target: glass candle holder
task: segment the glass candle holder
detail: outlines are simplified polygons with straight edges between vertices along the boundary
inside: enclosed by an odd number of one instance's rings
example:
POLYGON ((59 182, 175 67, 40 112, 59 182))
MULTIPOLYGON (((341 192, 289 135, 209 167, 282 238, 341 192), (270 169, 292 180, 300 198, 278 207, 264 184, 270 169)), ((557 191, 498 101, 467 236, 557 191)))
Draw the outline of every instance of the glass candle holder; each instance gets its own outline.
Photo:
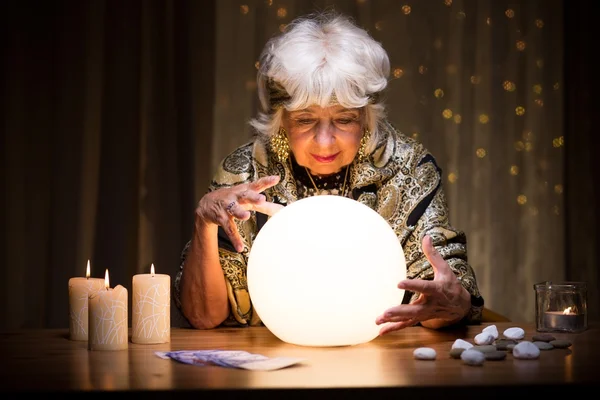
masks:
POLYGON ((542 332, 561 332, 574 333, 581 332, 587 329, 587 290, 585 282, 565 282, 555 283, 547 281, 535 284, 534 287, 536 299, 536 330, 542 332))

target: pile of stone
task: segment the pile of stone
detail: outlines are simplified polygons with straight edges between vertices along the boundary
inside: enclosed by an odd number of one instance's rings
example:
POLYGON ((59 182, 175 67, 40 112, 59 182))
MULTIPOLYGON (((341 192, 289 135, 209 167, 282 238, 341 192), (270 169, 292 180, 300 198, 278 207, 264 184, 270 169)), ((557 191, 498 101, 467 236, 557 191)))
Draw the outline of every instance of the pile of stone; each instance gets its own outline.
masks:
MULTIPOLYGON (((489 325, 473 338, 474 344, 464 339, 456 339, 450 350, 450 357, 457 359, 461 359, 465 365, 480 366, 486 361, 504 360, 510 351, 514 359, 536 359, 540 357, 540 352, 557 348, 564 349, 571 346, 571 342, 567 340, 560 340, 549 334, 543 333, 533 335, 530 341, 525 339, 525 331, 518 327, 512 327, 503 331, 503 335, 501 339, 496 325, 489 325)), ((424 360, 435 360, 437 356, 435 349, 427 347, 421 347, 414 350, 413 355, 415 359, 424 360)))

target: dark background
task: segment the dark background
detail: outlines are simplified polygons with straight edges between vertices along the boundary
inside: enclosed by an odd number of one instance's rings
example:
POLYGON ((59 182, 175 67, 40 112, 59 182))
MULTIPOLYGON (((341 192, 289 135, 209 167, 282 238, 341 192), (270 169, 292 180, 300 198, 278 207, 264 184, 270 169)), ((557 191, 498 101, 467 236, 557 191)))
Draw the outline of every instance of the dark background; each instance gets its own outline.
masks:
MULTIPOLYGON (((111 282, 128 286, 132 275, 154 262, 158 272, 176 275, 178 256, 191 231, 193 208, 209 178, 213 123, 216 25, 215 1, 38 1, 3 1, 0 5, 0 24, 3 56, 0 95, 1 136, 0 205, 0 328, 67 327, 67 278, 82 275, 86 259, 90 259, 96 276, 102 276, 104 268, 111 268, 111 282), (155 157, 150 157, 152 175, 140 171, 140 145, 156 150, 155 157), (153 227, 167 228, 161 236, 157 228, 144 236, 150 220, 153 227), (147 247, 152 248, 150 258, 139 260, 147 247), (170 12, 169 20, 161 17, 170 12)), ((596 36, 591 1, 564 0, 565 190, 565 275, 568 280, 586 280, 590 293, 589 315, 593 320, 600 317, 598 298, 599 219, 598 204, 598 133, 593 127, 598 108, 596 36)))

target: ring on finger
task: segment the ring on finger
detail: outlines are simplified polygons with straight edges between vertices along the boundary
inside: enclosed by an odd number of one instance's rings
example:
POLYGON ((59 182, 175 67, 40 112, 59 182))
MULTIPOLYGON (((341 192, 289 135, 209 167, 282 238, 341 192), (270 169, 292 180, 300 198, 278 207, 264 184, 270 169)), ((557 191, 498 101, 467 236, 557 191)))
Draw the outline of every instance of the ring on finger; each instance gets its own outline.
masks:
POLYGON ((233 212, 232 210, 235 205, 236 205, 236 201, 232 201, 231 204, 230 202, 226 208, 227 213, 233 216, 233 212))

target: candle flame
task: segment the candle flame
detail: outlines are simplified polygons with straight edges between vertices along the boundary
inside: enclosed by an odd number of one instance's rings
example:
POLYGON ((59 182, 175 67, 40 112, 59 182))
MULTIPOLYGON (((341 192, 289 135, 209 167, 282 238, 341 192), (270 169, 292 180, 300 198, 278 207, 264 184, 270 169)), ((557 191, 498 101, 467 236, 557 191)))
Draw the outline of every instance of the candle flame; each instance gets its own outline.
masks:
POLYGON ((153 278, 155 274, 155 270, 153 262, 151 265, 151 274, 153 278))
POLYGON ((87 262, 86 274, 86 278, 89 279, 90 275, 90 263, 89 258, 87 262))
POLYGON ((566 307, 568 308, 564 309, 563 314, 564 315, 572 314, 572 307, 566 307))
POLYGON ((105 287, 107 291, 110 287, 109 282, 109 276, 108 269, 106 269, 105 276, 105 287))

